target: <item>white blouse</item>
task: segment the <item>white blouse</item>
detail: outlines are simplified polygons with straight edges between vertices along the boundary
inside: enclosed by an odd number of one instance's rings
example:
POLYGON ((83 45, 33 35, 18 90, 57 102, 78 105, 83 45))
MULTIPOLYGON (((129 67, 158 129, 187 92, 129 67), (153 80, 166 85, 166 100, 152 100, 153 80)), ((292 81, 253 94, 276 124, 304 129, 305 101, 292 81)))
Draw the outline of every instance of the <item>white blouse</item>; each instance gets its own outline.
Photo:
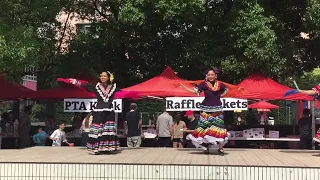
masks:
POLYGON ((81 132, 90 132, 90 127, 92 123, 93 118, 92 114, 89 118, 89 127, 86 128, 85 125, 85 119, 83 120, 82 125, 80 129, 81 132))

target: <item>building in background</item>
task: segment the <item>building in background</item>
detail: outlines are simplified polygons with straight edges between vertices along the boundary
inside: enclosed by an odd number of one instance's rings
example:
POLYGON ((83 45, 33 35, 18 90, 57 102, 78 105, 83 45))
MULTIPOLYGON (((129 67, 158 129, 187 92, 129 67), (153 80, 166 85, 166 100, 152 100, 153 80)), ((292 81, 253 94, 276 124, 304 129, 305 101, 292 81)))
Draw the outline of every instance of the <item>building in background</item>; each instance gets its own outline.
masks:
MULTIPOLYGON (((37 76, 34 74, 29 74, 31 75, 26 75, 22 77, 22 85, 26 87, 35 91, 37 91, 37 76)), ((31 105, 34 103, 30 100, 26 100, 27 101, 23 101, 25 102, 20 104, 23 106, 19 108, 21 108, 25 106, 31 105)), ((25 72, 32 72, 34 71, 34 67, 30 66, 26 67, 25 68, 25 72)))
MULTIPOLYGON (((23 82, 22 80, 22 85, 26 87, 35 91, 37 90, 37 76, 34 74, 29 74, 31 75, 26 75, 22 78, 23 82)), ((34 67, 32 67, 28 66, 30 67, 25 67, 25 72, 30 72, 34 71, 34 67)))

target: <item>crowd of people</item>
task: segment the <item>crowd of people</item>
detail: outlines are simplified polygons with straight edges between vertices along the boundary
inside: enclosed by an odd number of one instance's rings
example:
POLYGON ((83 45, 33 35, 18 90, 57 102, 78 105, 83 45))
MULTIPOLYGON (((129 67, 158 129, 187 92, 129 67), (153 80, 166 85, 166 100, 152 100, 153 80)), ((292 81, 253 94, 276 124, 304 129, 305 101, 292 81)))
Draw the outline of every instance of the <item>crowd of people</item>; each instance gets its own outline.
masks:
MULTIPOLYGON (((200 105, 200 115, 196 117, 193 111, 189 110, 183 115, 189 119, 187 123, 181 120, 181 116, 178 112, 171 116, 165 109, 162 114, 157 117, 157 121, 151 125, 150 132, 154 126, 154 131, 157 141, 157 146, 162 147, 171 147, 180 148, 184 147, 191 148, 201 148, 207 153, 212 146, 217 146, 219 154, 224 155, 223 147, 228 141, 228 133, 225 127, 222 103, 220 98, 227 93, 229 89, 221 82, 217 80, 218 71, 215 69, 210 69, 205 74, 205 79, 192 89, 180 83, 181 88, 197 95, 204 92, 205 97, 203 101, 200 105)), ((96 83, 92 83, 74 79, 68 79, 64 82, 72 84, 95 94, 97 98, 97 104, 95 109, 90 113, 79 123, 82 134, 81 146, 87 146, 88 152, 94 155, 116 153, 120 152, 120 145, 117 133, 117 128, 115 120, 115 114, 112 108, 112 101, 114 100, 115 94, 118 90, 112 73, 107 71, 100 74, 100 82, 96 83)), ((39 146, 43 146, 48 138, 52 141, 52 146, 73 145, 67 141, 66 134, 64 131, 65 126, 62 122, 57 130, 53 117, 48 116, 46 122, 46 133, 42 128, 38 128, 37 134, 33 136, 34 143, 39 146)), ((137 104, 133 103, 130 106, 130 110, 125 116, 125 125, 128 147, 139 147, 144 137, 144 133, 142 129, 142 121, 140 115, 137 111, 137 104)), ((30 105, 24 108, 24 114, 21 119, 19 126, 20 148, 29 147, 31 142, 29 136, 31 125, 30 113, 32 109, 30 105)), ((319 96, 320 88, 320 84, 311 90, 294 90, 287 93, 286 95, 297 93, 319 96)), ((303 128, 301 128, 302 145, 306 147, 310 147, 310 133, 303 128)), ((310 128, 306 126, 307 112, 304 112, 304 118, 299 122, 301 127, 310 128)), ((6 119, 13 119, 12 112, 8 112, 2 116, 6 119)), ((256 124, 257 120, 252 116, 252 123, 256 124)), ((316 139, 320 139, 320 133, 317 132, 316 139)))
POLYGON ((188 148, 192 148, 196 147, 191 143, 191 141, 186 139, 186 136, 196 129, 198 123, 198 119, 195 115, 193 111, 188 111, 183 115, 188 119, 186 122, 182 120, 180 112, 175 112, 172 117, 169 112, 165 111, 157 117, 157 120, 152 121, 151 125, 145 132, 142 128, 142 121, 140 115, 137 111, 137 106, 134 102, 130 106, 130 111, 126 113, 125 120, 125 132, 127 140, 127 147, 140 147, 141 143, 144 138, 144 133, 150 133, 156 135, 152 144, 153 147, 159 147, 188 148))

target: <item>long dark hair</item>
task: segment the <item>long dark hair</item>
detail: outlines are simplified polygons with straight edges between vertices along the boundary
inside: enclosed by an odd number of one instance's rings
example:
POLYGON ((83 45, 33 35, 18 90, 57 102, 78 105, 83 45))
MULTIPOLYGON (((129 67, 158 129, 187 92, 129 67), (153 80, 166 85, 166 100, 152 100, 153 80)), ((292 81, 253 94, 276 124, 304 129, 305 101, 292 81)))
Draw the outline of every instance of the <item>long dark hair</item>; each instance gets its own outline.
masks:
POLYGON ((90 116, 93 114, 91 112, 86 115, 84 124, 85 128, 89 128, 90 124, 89 123, 90 116))
POLYGON ((221 72, 222 71, 218 68, 214 67, 215 68, 211 68, 206 70, 204 75, 207 75, 209 71, 212 71, 216 73, 214 74, 220 74, 221 72))
MULTIPOLYGON (((205 74, 205 79, 207 82, 207 74, 211 71, 213 71, 216 75, 217 77, 220 72, 221 72, 218 68, 214 67, 215 68, 208 69, 206 70, 204 76, 205 74)), ((217 78, 216 77, 216 79, 217 79, 217 78)))
POLYGON ((99 76, 99 82, 101 83, 100 77, 102 73, 106 73, 106 74, 109 79, 105 82, 109 85, 113 84, 115 80, 113 79, 111 82, 111 77, 115 78, 114 77, 114 75, 109 71, 102 71, 99 76))

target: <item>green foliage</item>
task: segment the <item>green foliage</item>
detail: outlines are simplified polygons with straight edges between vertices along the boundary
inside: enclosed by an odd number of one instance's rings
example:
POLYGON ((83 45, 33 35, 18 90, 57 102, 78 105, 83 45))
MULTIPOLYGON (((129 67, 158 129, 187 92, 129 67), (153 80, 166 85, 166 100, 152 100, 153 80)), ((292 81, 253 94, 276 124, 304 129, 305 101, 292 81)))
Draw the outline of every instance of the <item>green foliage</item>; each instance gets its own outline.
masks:
POLYGON ((160 0, 151 2, 141 0, 139 1, 99 1, 96 5, 103 8, 109 7, 108 14, 93 6, 94 11, 88 11, 84 8, 90 7, 91 1, 82 1, 78 5, 77 13, 94 21, 89 33, 79 34, 78 38, 71 43, 70 53, 65 56, 68 61, 64 61, 62 72, 70 72, 64 69, 78 70, 82 67, 90 67, 96 71, 100 71, 107 68, 116 73, 116 77, 123 86, 128 86, 140 81, 141 76, 145 79, 160 73, 168 65, 172 66, 183 78, 196 79, 202 78, 202 72, 206 69, 213 66, 222 67, 225 73, 223 78, 232 81, 239 79, 258 69, 272 75, 282 73, 286 59, 280 54, 276 35, 272 28, 274 17, 265 15, 264 9, 255 0, 245 1, 235 1, 232 8, 227 13, 224 2, 206 2, 198 0, 186 1, 176 1, 160 0))
POLYGON ((31 66, 40 71, 48 70, 55 59, 57 49, 56 44, 57 44, 56 31, 59 27, 60 24, 56 21, 56 16, 59 12, 66 4, 67 1, 57 0, 32 1, 4 0, 0 2, 1 11, 0 12, 0 73, 13 77, 23 75, 26 66, 31 66))
POLYGON ((276 41, 276 34, 271 28, 271 24, 275 19, 264 15, 264 10, 256 1, 252 0, 250 1, 235 1, 233 9, 230 16, 230 25, 227 32, 230 36, 228 45, 230 48, 229 56, 227 56, 225 61, 222 61, 222 68, 227 72, 233 74, 237 74, 243 77, 258 69, 267 74, 274 74, 281 73, 285 59, 283 59, 280 55, 276 41))
POLYGON ((0 101, 0 117, 4 112, 8 112, 7 111, 12 109, 13 102, 9 101, 3 101, 5 102, 0 101))
POLYGON ((32 108, 31 121, 32 122, 40 122, 44 120, 46 115, 47 115, 46 113, 46 109, 44 105, 38 104, 34 104, 32 108))
POLYGON ((159 112, 163 112, 163 111, 165 107, 165 101, 159 100, 154 100, 149 99, 145 100, 141 100, 137 102, 138 107, 140 112, 147 112, 152 113, 159 112))
POLYGON ((55 102, 56 111, 55 120, 56 118, 56 123, 58 124, 63 122, 64 123, 68 125, 72 125, 73 121, 72 123, 72 118, 73 114, 71 113, 65 113, 64 111, 64 107, 63 102, 57 102, 56 104, 55 102))
POLYGON ((300 89, 310 89, 312 88, 316 85, 320 83, 320 68, 316 68, 311 72, 304 73, 304 75, 300 78, 297 80, 297 83, 300 89))
POLYGON ((33 28, 33 27, 24 26, 20 26, 12 28, 10 28, 10 31, 6 30, 1 25, 0 32, 0 66, 2 72, 10 72, 15 73, 23 71, 25 66, 29 64, 34 65, 32 58, 36 56, 33 55, 39 53, 39 47, 37 47, 36 43, 33 38, 37 36, 33 28))
POLYGON ((320 2, 317 0, 308 0, 308 4, 306 16, 306 22, 310 29, 318 32, 319 34, 320 22, 320 2))
POLYGON ((40 72, 40 87, 54 86, 53 82, 57 76, 74 76, 85 68, 93 75, 97 74, 102 71, 109 70, 116 73, 116 79, 121 87, 132 85, 159 74, 168 65, 172 66, 181 77, 188 79, 203 79, 202 71, 213 66, 221 67, 223 73, 220 78, 225 81, 236 82, 254 71, 262 71, 267 75, 280 81, 290 76, 300 75, 311 70, 319 65, 319 4, 317 0, 283 2, 275 0, 266 1, 256 0, 239 1, 167 0, 158 0, 154 1, 138 0, 117 1, 87 0, 77 1, 55 0, 32 1, 3 0, 0 5, 4 9, 0 13, 0 73, 9 73, 13 74, 22 72, 25 65, 34 65, 40 72), (57 22, 56 17, 61 10, 68 13, 73 12, 91 21, 89 31, 79 31, 76 38, 70 42, 69 51, 63 55, 58 53, 57 44, 61 44, 61 39, 57 38, 57 32, 63 32, 63 26, 57 22), (304 40, 298 36, 301 31, 310 32, 310 40, 304 40))

